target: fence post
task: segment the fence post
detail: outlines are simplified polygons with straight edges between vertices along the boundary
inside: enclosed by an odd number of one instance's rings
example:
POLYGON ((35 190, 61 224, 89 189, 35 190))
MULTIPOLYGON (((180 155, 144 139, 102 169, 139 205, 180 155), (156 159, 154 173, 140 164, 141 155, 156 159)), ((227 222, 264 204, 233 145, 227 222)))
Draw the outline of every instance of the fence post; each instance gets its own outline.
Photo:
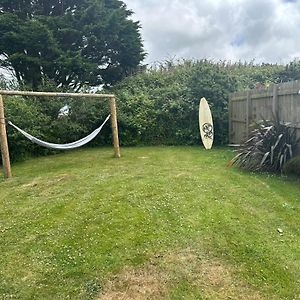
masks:
POLYGON ((247 91, 246 106, 246 133, 247 139, 249 139, 250 131, 250 124, 252 116, 252 108, 251 97, 250 90, 247 91))
POLYGON ((273 86, 273 91, 272 106, 272 110, 274 117, 276 117, 278 113, 278 87, 275 83, 273 86))
POLYGON ((232 114, 232 109, 231 104, 232 106, 232 96, 229 97, 228 110, 229 126, 228 128, 229 132, 229 144, 232 143, 232 117, 231 112, 232 114))
POLYGON ((120 152, 119 140, 118 131, 117 119, 116 102, 115 97, 110 97, 110 101, 111 119, 111 123, 113 135, 113 140, 115 155, 115 157, 119 158, 121 157, 120 152))
POLYGON ((0 139, 1 149, 2 161, 4 173, 4 178, 8 178, 12 177, 10 161, 9 155, 9 151, 7 139, 6 127, 5 120, 4 107, 2 95, 0 95, 0 139))

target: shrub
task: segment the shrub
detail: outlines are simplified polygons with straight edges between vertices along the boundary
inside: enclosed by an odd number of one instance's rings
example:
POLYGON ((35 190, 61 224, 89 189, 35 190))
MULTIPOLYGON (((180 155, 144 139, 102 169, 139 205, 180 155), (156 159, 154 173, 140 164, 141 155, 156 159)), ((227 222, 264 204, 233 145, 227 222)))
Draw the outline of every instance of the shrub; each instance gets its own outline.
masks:
POLYGON ((128 78, 114 88, 114 92, 117 98, 120 133, 120 140, 123 145, 152 144, 152 145, 165 144, 194 144, 196 141, 197 130, 194 134, 191 130, 191 125, 194 117, 193 112, 194 107, 197 100, 189 99, 187 84, 192 72, 192 67, 186 64, 178 66, 172 65, 163 66, 159 69, 152 69, 128 78))
POLYGON ((237 86, 237 81, 228 71, 228 66, 221 63, 213 63, 210 61, 204 60, 196 63, 193 69, 192 75, 188 83, 189 95, 189 99, 195 99, 195 104, 192 113, 194 117, 193 120, 194 128, 193 132, 198 135, 198 106, 200 97, 204 97, 208 100, 213 116, 215 139, 215 144, 220 145, 228 143, 228 104, 229 94, 236 90, 237 86))
MULTIPOLYGON (((11 121, 22 129, 39 138, 46 141, 56 143, 68 143, 79 139, 87 135, 101 124, 109 112, 109 106, 107 101, 102 101, 89 99, 55 98, 25 97, 17 97, 5 97, 5 111, 6 119, 11 121), (59 109, 66 104, 70 105, 70 115, 58 118, 59 109)), ((57 151, 44 148, 32 143, 22 135, 10 126, 7 126, 8 141, 10 150, 11 161, 15 161, 22 160, 29 156, 36 156, 57 153, 57 151)), ((108 124, 103 129, 99 136, 89 144, 91 146, 111 143, 111 131, 108 124)))
MULTIPOLYGON (((127 78, 115 86, 102 92, 116 93, 117 98, 118 120, 121 145, 191 145, 200 144, 200 140, 198 124, 198 113, 199 101, 201 97, 206 97, 210 105, 213 115, 215 130, 215 144, 226 144, 228 140, 228 98, 230 93, 239 89, 253 87, 258 80, 263 83, 278 82, 280 73, 285 67, 278 65, 255 65, 251 63, 236 63, 216 62, 207 60, 193 61, 184 60, 177 62, 169 61, 148 69, 127 78)), ((5 97, 5 104, 6 116, 17 125, 36 136, 50 142, 63 143, 74 141, 86 135, 99 126, 109 112, 106 101, 65 98, 13 98, 5 97), (70 116, 57 119, 59 109, 67 103, 71 108, 70 116)), ((54 152, 32 144, 24 139, 20 134, 9 128, 8 131, 12 160, 18 160, 30 155, 42 155, 54 152)), ((111 144, 111 129, 106 125, 100 135, 88 146, 111 144)), ((46 80, 39 90, 61 92, 53 82, 46 80)), ((5 88, 15 88, 10 82, 5 88)), ((87 92, 91 90, 88 86, 87 92)))
POLYGON ((295 175, 300 176, 300 155, 297 156, 293 158, 288 162, 287 163, 284 169, 284 172, 287 174, 291 174, 295 175))
MULTIPOLYGON (((11 121, 26 131, 28 130, 32 134, 40 137, 44 139, 45 135, 44 133, 48 127, 49 117, 41 112, 35 104, 35 103, 27 99, 20 97, 5 97, 5 111, 6 119, 11 121)), ((9 143, 10 155, 12 161, 22 160, 31 155, 41 155, 48 154, 49 150, 40 147, 32 143, 25 138, 18 132, 10 126, 7 126, 8 142, 9 143)))
POLYGON ((198 123, 198 115, 199 101, 201 97, 206 97, 212 110, 215 129, 215 144, 221 145, 228 143, 228 99, 231 92, 241 89, 252 87, 259 81, 263 83, 277 82, 279 72, 283 70, 283 66, 275 65, 255 65, 251 63, 238 63, 232 64, 224 62, 216 62, 208 60, 191 61, 185 60, 178 63, 168 61, 156 67, 127 78, 113 88, 113 92, 117 95, 119 114, 120 138, 122 145, 153 144, 192 145, 200 143, 198 123))
POLYGON ((118 101, 120 132, 121 142, 126 145, 151 144, 191 145, 200 143, 198 121, 198 117, 199 101, 201 97, 206 97, 211 107, 214 119, 215 131, 216 135, 215 140, 217 144, 225 144, 227 140, 228 117, 227 112, 227 106, 229 93, 235 90, 235 86, 234 79, 228 78, 225 68, 218 64, 205 60, 196 62, 185 61, 178 65, 173 64, 169 62, 160 66, 159 68, 149 70, 126 79, 114 88, 118 101))
POLYGON ((251 133, 250 138, 243 144, 239 150, 239 154, 231 161, 231 163, 248 170, 253 171, 283 172, 283 170, 286 164, 293 156, 300 141, 296 137, 296 130, 288 125, 280 123, 276 116, 275 121, 263 121, 259 124, 256 127, 251 133))

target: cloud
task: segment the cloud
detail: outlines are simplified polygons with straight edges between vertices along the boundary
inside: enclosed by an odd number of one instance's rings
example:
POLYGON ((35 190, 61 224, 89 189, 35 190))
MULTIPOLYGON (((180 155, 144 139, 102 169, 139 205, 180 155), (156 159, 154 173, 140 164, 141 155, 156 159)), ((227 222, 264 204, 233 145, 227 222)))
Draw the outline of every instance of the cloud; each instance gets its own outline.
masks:
POLYGON ((142 26, 141 32, 144 40, 145 49, 148 53, 147 63, 173 58, 192 58, 197 59, 208 58, 218 60, 254 60, 258 62, 275 62, 284 63, 300 56, 299 38, 300 34, 300 1, 282 0, 174 0, 124 0, 128 7, 135 12, 133 18, 140 21, 142 26))

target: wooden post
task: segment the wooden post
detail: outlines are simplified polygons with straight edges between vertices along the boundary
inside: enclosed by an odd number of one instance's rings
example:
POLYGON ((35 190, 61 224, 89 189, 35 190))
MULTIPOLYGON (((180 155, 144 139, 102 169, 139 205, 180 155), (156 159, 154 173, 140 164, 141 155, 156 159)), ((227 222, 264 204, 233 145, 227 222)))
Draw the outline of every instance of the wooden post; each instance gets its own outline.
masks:
POLYGON ((248 89, 247 93, 246 104, 246 136, 248 140, 249 138, 250 133, 250 129, 251 113, 252 115, 251 109, 252 111, 251 98, 250 92, 248 89))
POLYGON ((229 131, 229 144, 233 143, 232 142, 232 105, 231 107, 232 103, 232 97, 233 96, 229 97, 228 110, 228 115, 229 125, 228 123, 229 127, 228 129, 229 131))
POLYGON ((275 83, 273 86, 273 90, 272 107, 273 117, 275 117, 276 119, 278 112, 278 87, 275 83))
POLYGON ((119 138, 118 133, 117 116, 116 105, 116 101, 115 97, 110 97, 110 101, 111 119, 111 123, 113 136, 113 140, 115 156, 116 158, 120 158, 121 157, 120 153, 119 138))
POLYGON ((5 120, 4 107, 2 95, 0 95, 0 139, 1 149, 2 161, 4 172, 4 178, 8 178, 12 177, 10 161, 9 155, 9 151, 7 139, 6 127, 5 120))

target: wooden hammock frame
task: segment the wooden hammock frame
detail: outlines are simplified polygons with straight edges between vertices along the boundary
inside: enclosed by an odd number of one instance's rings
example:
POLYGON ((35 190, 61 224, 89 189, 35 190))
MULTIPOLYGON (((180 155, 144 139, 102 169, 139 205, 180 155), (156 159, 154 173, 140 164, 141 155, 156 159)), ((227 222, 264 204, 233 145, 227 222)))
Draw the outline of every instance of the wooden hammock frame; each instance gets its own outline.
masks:
POLYGON ((77 93, 65 93, 43 92, 17 91, 0 90, 0 139, 2 160, 4 176, 6 178, 12 177, 9 150, 7 138, 6 126, 4 108, 3 95, 31 96, 44 97, 72 97, 81 98, 83 97, 88 98, 109 99, 110 104, 111 122, 113 137, 114 153, 116 158, 120 158, 120 150, 119 141, 117 120, 116 99, 114 95, 110 94, 99 94, 77 93))

